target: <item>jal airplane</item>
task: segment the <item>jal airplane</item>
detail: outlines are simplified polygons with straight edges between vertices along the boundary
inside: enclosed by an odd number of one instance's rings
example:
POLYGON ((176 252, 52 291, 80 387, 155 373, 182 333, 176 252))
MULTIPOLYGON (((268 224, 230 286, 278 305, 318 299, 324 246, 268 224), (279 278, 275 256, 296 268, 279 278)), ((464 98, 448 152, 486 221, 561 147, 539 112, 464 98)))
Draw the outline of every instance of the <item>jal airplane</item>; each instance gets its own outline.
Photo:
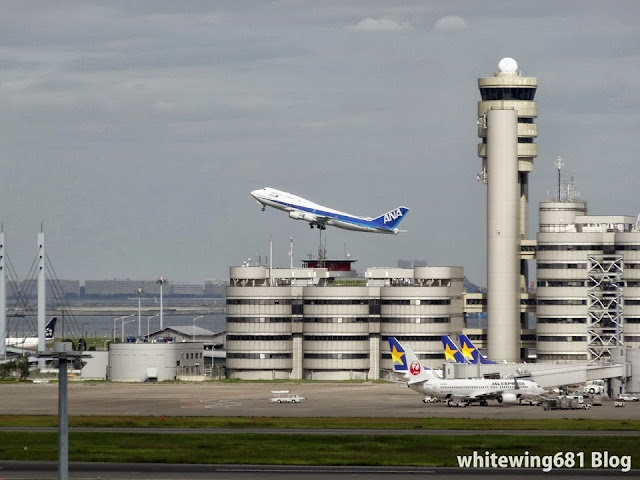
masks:
MULTIPOLYGON (((9 337, 5 339, 6 346, 14 347, 21 349, 33 349, 38 347, 38 336, 32 337, 9 337)), ((46 325, 45 328, 45 340, 49 341, 54 339, 54 334, 57 317, 52 317, 46 325)))
POLYGON ((316 227, 321 230, 325 229, 327 225, 349 230, 372 233, 395 234, 402 232, 397 227, 409 211, 407 207, 400 206, 375 218, 357 216, 329 208, 312 202, 296 195, 271 188, 267 187, 250 192, 251 194, 261 206, 263 212, 267 206, 288 212, 290 218, 309 222, 311 228, 316 227))
POLYGON ((389 336, 389 341, 394 369, 399 374, 404 374, 408 376, 407 386, 412 389, 422 394, 431 396, 446 401, 457 399, 467 403, 479 402, 481 406, 487 406, 490 399, 496 399, 498 403, 511 404, 518 403, 520 397, 525 396, 529 397, 543 395, 544 389, 531 380, 513 379, 442 379, 438 377, 429 369, 425 369, 411 349, 404 349, 395 338, 389 336))

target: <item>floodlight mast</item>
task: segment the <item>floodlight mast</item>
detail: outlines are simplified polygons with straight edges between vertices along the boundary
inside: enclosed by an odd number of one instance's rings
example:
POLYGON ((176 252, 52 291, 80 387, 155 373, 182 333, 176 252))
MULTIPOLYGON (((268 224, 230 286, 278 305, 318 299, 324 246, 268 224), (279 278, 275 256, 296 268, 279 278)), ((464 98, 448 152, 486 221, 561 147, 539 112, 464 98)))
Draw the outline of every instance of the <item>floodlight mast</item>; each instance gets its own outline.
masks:
POLYGON ((144 292, 142 288, 138 288, 135 293, 138 297, 138 337, 142 336, 141 335, 141 296, 142 298, 144 292))
POLYGON ((168 280, 162 276, 160 276, 155 282, 160 284, 160 330, 163 330, 163 284, 168 282, 168 280))

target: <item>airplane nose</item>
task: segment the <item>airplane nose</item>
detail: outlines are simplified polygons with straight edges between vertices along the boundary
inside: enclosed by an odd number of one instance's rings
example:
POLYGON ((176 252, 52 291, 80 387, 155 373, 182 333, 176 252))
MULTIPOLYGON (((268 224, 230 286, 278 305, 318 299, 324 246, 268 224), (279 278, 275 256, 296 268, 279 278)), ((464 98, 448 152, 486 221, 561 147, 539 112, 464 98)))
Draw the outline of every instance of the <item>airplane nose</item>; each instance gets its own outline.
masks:
POLYGON ((252 198, 253 196, 256 200, 258 198, 260 190, 255 190, 251 192, 252 198))

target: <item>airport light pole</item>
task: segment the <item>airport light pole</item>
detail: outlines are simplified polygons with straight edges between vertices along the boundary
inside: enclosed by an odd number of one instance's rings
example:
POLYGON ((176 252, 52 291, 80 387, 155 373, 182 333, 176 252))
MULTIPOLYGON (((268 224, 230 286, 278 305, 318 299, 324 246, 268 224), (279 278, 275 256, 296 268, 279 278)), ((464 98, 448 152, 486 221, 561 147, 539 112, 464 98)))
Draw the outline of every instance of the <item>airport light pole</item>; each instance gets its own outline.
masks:
POLYGON ((43 359, 58 359, 58 465, 58 480, 69 480, 68 452, 69 448, 68 435, 68 395, 67 366, 69 361, 73 362, 76 358, 91 358, 91 355, 85 354, 81 352, 72 350, 73 346, 72 342, 54 342, 54 351, 38 352, 37 357, 43 359))
POLYGON ((159 313, 160 319, 160 330, 164 329, 163 328, 163 283, 167 283, 167 279, 161 276, 155 282, 160 284, 160 315, 159 313))
POLYGON ((113 327, 113 341, 115 344, 116 340, 116 325, 117 321, 121 320, 124 317, 119 317, 115 318, 113 322, 114 322, 113 327))
POLYGON ((138 288, 135 293, 138 297, 138 337, 142 336, 141 335, 141 298, 143 294, 144 293, 142 288, 138 288))
POLYGON ((149 325, 150 319, 154 318, 159 316, 159 314, 154 315, 150 316, 147 319, 147 342, 149 342, 149 334, 150 336, 149 325))
POLYGON ((121 340, 124 344, 124 325, 132 322, 136 320, 134 319, 133 319, 125 321, 123 320, 126 318, 134 316, 133 314, 121 318, 123 319, 122 320, 121 325, 121 336, 122 336, 121 340))
POLYGON ((195 324, 196 320, 197 320, 203 317, 203 315, 201 315, 193 319, 193 328, 192 337, 192 341, 195 341, 195 324))

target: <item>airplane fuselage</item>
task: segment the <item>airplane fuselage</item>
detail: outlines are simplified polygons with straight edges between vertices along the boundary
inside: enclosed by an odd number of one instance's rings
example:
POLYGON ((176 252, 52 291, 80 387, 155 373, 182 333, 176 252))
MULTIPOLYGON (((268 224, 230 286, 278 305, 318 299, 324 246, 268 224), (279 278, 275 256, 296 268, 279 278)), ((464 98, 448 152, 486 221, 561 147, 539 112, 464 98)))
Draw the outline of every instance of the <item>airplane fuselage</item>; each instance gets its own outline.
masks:
POLYGON ((517 388, 514 380, 510 379, 498 379, 494 380, 476 379, 461 379, 439 380, 436 379, 408 385, 413 389, 423 394, 433 396, 439 399, 447 399, 453 397, 459 397, 472 399, 495 398, 499 398, 506 394, 511 394, 517 397, 524 395, 539 395, 544 392, 536 383, 526 380, 517 380, 517 388))
POLYGON ((29 337, 15 338, 11 337, 5 339, 5 345, 18 348, 36 348, 38 345, 38 337, 29 337))

